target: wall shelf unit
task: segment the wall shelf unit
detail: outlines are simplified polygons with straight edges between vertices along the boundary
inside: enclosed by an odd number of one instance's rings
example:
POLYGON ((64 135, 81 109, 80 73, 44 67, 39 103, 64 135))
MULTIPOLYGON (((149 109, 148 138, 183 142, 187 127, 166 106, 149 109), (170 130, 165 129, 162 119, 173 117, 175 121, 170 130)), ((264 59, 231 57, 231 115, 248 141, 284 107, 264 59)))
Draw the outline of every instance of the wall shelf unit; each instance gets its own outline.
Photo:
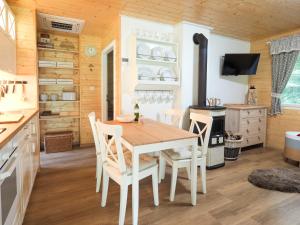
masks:
POLYGON ((73 54, 79 54, 79 52, 77 51, 67 50, 63 49, 59 49, 45 48, 38 47, 37 49, 40 51, 43 51, 56 52, 68 53, 73 54))
POLYGON ((140 38, 133 35, 131 36, 130 53, 130 72, 132 80, 132 86, 131 90, 153 90, 151 89, 160 90, 168 90, 176 88, 180 86, 180 70, 178 60, 178 44, 174 42, 163 41, 145 38, 140 38), (153 53, 159 49, 160 54, 153 53), (140 47, 144 49, 144 51, 140 51, 140 47))
POLYGON ((39 47, 37 48, 38 58, 40 60, 59 62, 72 62, 74 67, 50 66, 38 66, 39 79, 66 79, 66 81, 71 79, 74 82, 65 84, 61 83, 44 83, 38 84, 39 90, 39 95, 44 94, 48 95, 49 100, 45 101, 38 101, 41 114, 44 111, 50 111, 54 113, 58 113, 60 115, 50 116, 40 116, 40 130, 41 138, 40 140, 42 148, 45 133, 49 132, 68 131, 73 131, 73 145, 77 145, 80 144, 80 81, 79 55, 79 39, 78 35, 72 35, 61 33, 54 33, 46 31, 38 31, 37 35, 39 36, 37 38, 40 42, 40 33, 49 34, 51 43, 53 44, 53 48, 47 48, 39 47), (62 92, 75 92, 76 98, 75 100, 62 100, 62 92), (56 95, 58 99, 55 101, 51 101, 49 96, 56 95))

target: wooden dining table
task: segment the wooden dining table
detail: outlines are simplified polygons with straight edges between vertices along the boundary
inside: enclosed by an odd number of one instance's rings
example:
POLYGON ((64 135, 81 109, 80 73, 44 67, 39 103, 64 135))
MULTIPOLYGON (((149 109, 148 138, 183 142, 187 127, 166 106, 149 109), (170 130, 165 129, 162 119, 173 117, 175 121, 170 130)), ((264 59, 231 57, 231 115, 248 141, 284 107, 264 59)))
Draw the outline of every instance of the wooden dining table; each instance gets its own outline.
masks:
POLYGON ((138 177, 139 167, 139 160, 140 154, 151 153, 174 148, 192 146, 191 178, 191 201, 192 205, 196 205, 197 185, 197 174, 196 153, 198 145, 198 137, 197 135, 181 129, 149 119, 143 119, 143 122, 121 123, 117 121, 108 121, 109 124, 121 125, 123 127, 122 142, 123 145, 132 152, 132 217, 133 225, 138 225, 139 196, 139 181, 138 177))

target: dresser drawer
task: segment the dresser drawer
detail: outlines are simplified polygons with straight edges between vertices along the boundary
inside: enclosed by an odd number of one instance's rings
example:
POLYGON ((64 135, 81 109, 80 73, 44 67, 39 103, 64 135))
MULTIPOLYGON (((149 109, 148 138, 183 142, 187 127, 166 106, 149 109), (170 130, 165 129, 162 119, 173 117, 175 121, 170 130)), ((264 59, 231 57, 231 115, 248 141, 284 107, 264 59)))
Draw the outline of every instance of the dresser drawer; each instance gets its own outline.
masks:
POLYGON ((240 132, 243 136, 250 136, 258 134, 264 134, 265 132, 265 126, 261 126, 258 124, 253 124, 251 125, 250 125, 246 127, 241 127, 240 132))
POLYGON ((264 117, 251 117, 249 118, 244 118, 240 120, 240 128, 245 127, 246 127, 250 126, 254 124, 262 126, 265 126, 266 124, 266 118, 264 117))
POLYGON ((259 117, 261 117, 265 116, 266 109, 247 109, 245 110, 241 110, 240 113, 240 117, 243 118, 259 117))
POLYGON ((259 134, 257 135, 245 137, 243 137, 242 147, 254 145, 263 143, 264 141, 264 136, 263 134, 259 134))

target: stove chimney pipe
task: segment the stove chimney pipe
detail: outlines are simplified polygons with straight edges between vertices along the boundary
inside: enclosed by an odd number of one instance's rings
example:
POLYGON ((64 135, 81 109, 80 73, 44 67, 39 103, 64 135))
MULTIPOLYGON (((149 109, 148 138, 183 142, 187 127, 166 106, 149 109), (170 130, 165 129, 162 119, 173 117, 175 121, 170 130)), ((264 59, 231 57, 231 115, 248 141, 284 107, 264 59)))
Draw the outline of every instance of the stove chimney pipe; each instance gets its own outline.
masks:
POLYGON ((206 105, 206 101, 207 81, 207 54, 208 44, 208 40, 203 34, 195 33, 193 36, 193 40, 196 45, 199 45, 199 66, 198 64, 199 69, 198 74, 199 74, 198 85, 198 106, 203 107, 207 106, 206 105))

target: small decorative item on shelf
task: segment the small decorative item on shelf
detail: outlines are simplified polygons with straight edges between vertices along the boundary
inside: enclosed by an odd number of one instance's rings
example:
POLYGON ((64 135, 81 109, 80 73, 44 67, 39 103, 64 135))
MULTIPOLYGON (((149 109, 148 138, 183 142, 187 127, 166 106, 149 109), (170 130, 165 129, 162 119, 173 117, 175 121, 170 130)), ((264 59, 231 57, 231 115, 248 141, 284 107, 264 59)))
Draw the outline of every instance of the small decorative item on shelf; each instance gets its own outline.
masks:
POLYGON ((237 160, 239 155, 241 151, 241 145, 243 141, 242 135, 238 134, 233 134, 233 133, 229 131, 225 131, 225 142, 224 155, 224 159, 227 160, 232 161, 237 160))
POLYGON ((137 102, 136 102, 134 107, 134 111, 135 119, 134 119, 137 123, 139 120, 140 113, 139 110, 139 106, 137 102))
POLYGON ((247 102, 249 105, 256 105, 257 103, 257 98, 256 89, 254 85, 250 85, 250 87, 248 91, 248 95, 247 102))
POLYGON ((66 38, 65 40, 60 43, 60 47, 63 49, 72 50, 76 49, 75 48, 74 44, 66 38))
POLYGON ((51 97, 51 101, 57 101, 58 99, 58 95, 56 94, 51 94, 50 99, 51 97))
POLYGON ((43 101, 47 101, 48 99, 48 95, 46 93, 42 93, 41 95, 40 93, 40 100, 43 101))

